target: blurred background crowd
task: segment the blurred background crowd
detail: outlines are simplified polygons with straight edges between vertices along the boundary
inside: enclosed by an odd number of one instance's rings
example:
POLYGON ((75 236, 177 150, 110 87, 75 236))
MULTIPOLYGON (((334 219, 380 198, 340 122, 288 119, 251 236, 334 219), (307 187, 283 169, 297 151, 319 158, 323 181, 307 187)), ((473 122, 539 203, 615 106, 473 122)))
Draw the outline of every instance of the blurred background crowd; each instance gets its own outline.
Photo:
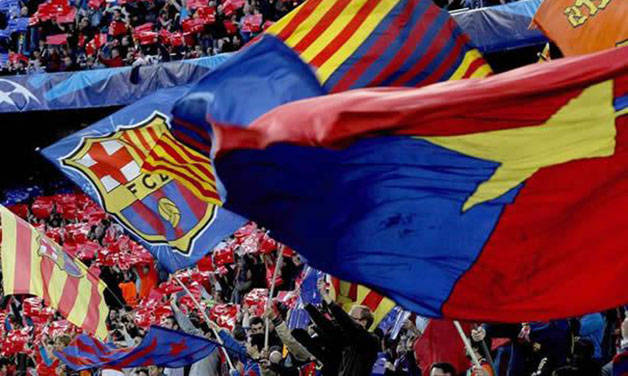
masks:
MULTIPOLYGON (((528 375, 624 375, 628 353, 628 321, 622 308, 565 320, 516 324, 468 323, 464 325, 482 366, 482 371, 473 366, 450 322, 423 319, 397 308, 373 325, 375 318, 370 307, 357 306, 345 311, 331 298, 329 285, 318 272, 308 267, 297 253, 273 240, 264 229, 249 223, 219 245, 194 268, 175 273, 211 320, 209 325, 194 302, 173 277, 164 272, 145 249, 127 236, 122 228, 82 193, 64 193, 51 196, 39 196, 27 203, 14 204, 10 209, 56 241, 68 252, 82 261, 107 284, 106 301, 111 310, 107 321, 110 343, 120 348, 137 346, 150 326, 157 325, 217 340, 215 332, 228 347, 235 368, 231 374, 249 375, 428 375, 528 375), (266 305, 280 247, 284 247, 270 310, 266 305), (265 319, 270 320, 269 346, 264 346, 265 319), (315 281, 314 293, 319 300, 304 300, 304 294, 312 294, 312 284, 305 280, 315 281)), ((0 376, 58 376, 78 374, 58 360, 54 353, 66 347, 80 331, 52 309, 42 305, 41 299, 27 296, 0 296, 0 339, 0 376)), ((121 372, 129 376, 202 376, 230 374, 224 351, 218 351, 191 366, 178 369, 164 369, 152 366, 132 369, 81 371, 81 376, 93 373, 121 372)))

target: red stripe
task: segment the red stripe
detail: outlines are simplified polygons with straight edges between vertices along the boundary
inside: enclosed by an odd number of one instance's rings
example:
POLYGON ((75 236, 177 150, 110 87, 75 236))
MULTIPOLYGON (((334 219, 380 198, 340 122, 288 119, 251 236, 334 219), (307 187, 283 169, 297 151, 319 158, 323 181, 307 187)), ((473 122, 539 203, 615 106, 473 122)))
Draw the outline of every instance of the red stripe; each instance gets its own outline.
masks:
POLYGON ((127 145, 133 148, 136 152, 142 158, 146 158, 147 152, 147 151, 140 148, 130 139, 128 134, 126 134, 122 136, 122 137, 126 144, 127 145))
POLYGON ((140 131, 141 130, 135 129, 132 130, 132 131, 138 139, 143 147, 145 151, 150 151, 151 149, 150 145, 148 143, 140 131))
MULTIPOLYGON (((417 83, 415 86, 424 86, 438 81, 445 73, 449 69, 453 66, 460 57, 461 52, 463 48, 466 43, 466 38, 457 38, 454 46, 447 57, 439 66, 436 70, 431 73, 424 79, 417 83)), ((417 72, 418 75, 421 72, 417 72)))
POLYGON ((302 40, 297 43, 293 49, 298 52, 304 52, 316 39, 320 37, 323 32, 329 28, 329 27, 338 16, 349 4, 352 0, 337 0, 332 6, 310 31, 306 35, 302 40))
POLYGON ((424 56, 410 69, 397 78, 390 86, 403 86, 406 82, 411 80, 414 78, 428 66, 443 48, 450 39, 453 36, 448 28, 443 28, 438 32, 436 37, 430 45, 424 56))
MULTIPOLYGON (((157 347, 157 338, 153 338, 150 344, 145 348, 137 352, 126 357, 118 363, 113 364, 118 367, 124 368, 130 365, 137 360, 144 357, 149 354, 153 352, 157 347)), ((147 359, 152 360, 153 359, 147 359)))
POLYGON ((16 231, 15 267, 14 274, 14 294, 25 294, 30 292, 30 284, 31 278, 36 278, 36 276, 31 276, 31 264, 33 261, 31 255, 32 255, 31 244, 32 231, 28 224, 15 216, 16 224, 15 232, 16 231))
POLYGON ((43 298, 45 302, 48 306, 51 306, 51 301, 49 293, 49 289, 51 288, 50 284, 50 280, 55 266, 55 264, 50 258, 46 257, 40 257, 40 267, 42 280, 43 292, 43 298))
POLYGON ((165 234, 166 232, 164 225, 156 216, 152 211, 147 208, 145 204, 140 201, 137 201, 132 204, 131 208, 154 230, 158 234, 165 234))
POLYGON ((367 59, 362 58, 352 66, 339 82, 332 88, 332 92, 336 92, 348 90, 355 82, 376 60, 379 56, 383 54, 390 45, 397 37, 397 33, 407 23, 411 16, 413 10, 417 5, 415 0, 409 0, 403 10, 393 21, 377 41, 371 47, 364 56, 373 58, 367 59))
MULTIPOLYGON (((500 219, 476 262, 458 281, 443 308, 445 316, 476 321, 520 322, 525 321, 543 321, 563 317, 572 317, 591 312, 598 312, 625 304, 628 300, 628 281, 626 251, 626 229, 628 225, 628 180, 625 175, 628 164, 628 117, 617 118, 616 150, 610 157, 582 159, 541 169, 528 179, 513 203, 506 205, 500 219)), ((574 69, 578 74, 582 74, 582 69, 574 69)), ((529 105, 529 110, 534 111, 536 107, 529 105)), ((611 64, 612 60, 603 59, 611 64)))
POLYGON ((281 31, 277 36, 279 38, 285 41, 301 24, 315 9, 323 0, 309 0, 305 2, 305 3, 294 17, 290 21, 281 31))
MULTIPOLYGON (((183 232, 182 228, 179 226, 180 220, 177 226, 172 226, 175 233, 176 238, 181 238, 184 234, 184 230, 183 232)), ((166 197, 162 191, 160 190, 154 192, 151 196, 157 201, 161 199, 166 197)), ((165 235, 165 232, 161 233, 165 235)))
POLYGON ((86 316, 81 327, 82 329, 91 334, 95 334, 98 328, 100 321, 100 305, 102 297, 98 289, 98 284, 92 283, 91 289, 91 293, 86 316))
MULTIPOLYGON (((162 144, 161 146, 165 149, 169 156, 173 157, 176 161, 184 165, 178 165, 178 167, 184 168, 187 172, 194 177, 199 181, 205 181, 206 177, 202 177, 188 167, 186 162, 181 159, 177 159, 178 154, 168 146, 162 144)), ((158 167, 162 167, 169 170, 175 171, 175 169, 171 167, 172 163, 163 161, 160 156, 157 155, 155 149, 153 149, 150 154, 150 155, 156 163, 154 164, 150 163, 147 159, 144 163, 144 165, 151 166, 154 168, 158 167)), ((188 180, 193 180, 188 176, 180 172, 176 174, 188 180)), ((215 179, 212 174, 206 179, 211 181, 215 179)))
MULTIPOLYGON (((208 183, 215 187, 215 177, 211 171, 205 166, 203 164, 209 165, 209 159, 196 159, 200 162, 192 164, 203 172, 205 176, 201 176, 188 167, 191 163, 185 160, 183 156, 168 144, 166 142, 160 141, 159 144, 167 153, 170 156, 184 168, 189 171, 190 174, 194 176, 198 179, 202 181, 209 180, 208 183)), ((154 148, 151 152, 151 156, 156 160, 158 159, 154 148)), ((170 139, 176 142, 171 137, 170 139)), ((182 148, 185 150, 185 147, 182 148)))
POLYGON ((479 68, 485 64, 486 64, 486 62, 482 57, 478 57, 480 58, 477 58, 471 63, 467 69, 467 70, 463 76, 463 80, 464 79, 471 77, 479 68))
POLYGON ((387 78, 399 69, 415 50, 420 41, 425 35, 437 18, 441 11, 437 6, 429 6, 419 23, 418 21, 406 41, 399 50, 396 55, 380 73, 375 78, 375 79, 366 86, 378 86, 387 78))
POLYGON ((177 176, 182 179, 191 184, 203 195, 211 198, 215 198, 220 201, 218 194, 214 191, 208 190, 200 185, 196 180, 193 180, 178 171, 167 166, 155 166, 148 164, 145 164, 153 169, 149 171, 154 171, 157 169, 165 170, 172 174, 177 176))
POLYGON ((379 0, 367 0, 367 1, 358 12, 336 37, 311 61, 312 65, 319 67, 325 63, 336 51, 342 47, 351 36, 353 36, 356 31, 365 20, 373 11, 379 2, 379 0))
MULTIPOLYGON (((160 140, 160 136, 155 133, 154 127, 148 127, 147 130, 154 144, 160 140)), ((163 135, 167 135, 167 131, 166 133, 161 134, 163 135)))
POLYGON ((176 130, 171 131, 175 137, 182 142, 190 146, 203 153, 209 154, 211 151, 210 145, 207 145, 202 143, 180 131, 176 130))
POLYGON ((78 289, 80 278, 78 278, 68 275, 65 283, 59 304, 57 308, 59 312, 66 317, 68 316, 75 304, 76 300, 78 296, 78 289))
POLYGON ((191 209, 197 220, 201 219, 205 213, 206 207, 206 202, 199 202, 198 198, 190 192, 190 190, 183 186, 179 186, 179 189, 183 198, 191 209))
POLYGON ((350 287, 349 289, 348 296, 353 302, 357 301, 357 293, 358 285, 355 283, 350 283, 350 287))
POLYGON ((200 153, 193 153, 178 140, 173 136, 169 134, 164 134, 164 139, 172 140, 170 141, 173 143, 179 145, 183 152, 188 158, 196 162, 204 164, 208 164, 209 162, 209 158, 203 155, 197 155, 200 153))
POLYGON ((383 296, 374 291, 370 291, 366 296, 364 299, 360 304, 369 307, 372 311, 376 310, 383 299, 383 296))
MULTIPOLYGON (((195 134, 204 141, 208 142, 209 143, 211 142, 211 138, 205 132, 201 131, 202 129, 203 128, 197 125, 186 121, 180 118, 176 118, 175 120, 175 124, 180 126, 194 133, 195 134)), ((211 126, 211 122, 207 122, 209 123, 207 124, 211 126)))

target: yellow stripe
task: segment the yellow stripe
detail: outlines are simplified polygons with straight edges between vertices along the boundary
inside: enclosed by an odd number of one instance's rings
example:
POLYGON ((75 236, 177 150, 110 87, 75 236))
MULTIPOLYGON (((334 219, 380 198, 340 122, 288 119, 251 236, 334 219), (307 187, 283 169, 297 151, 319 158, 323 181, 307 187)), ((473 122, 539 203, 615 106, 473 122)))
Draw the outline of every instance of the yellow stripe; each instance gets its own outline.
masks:
POLYGON ((398 2, 398 0, 380 0, 376 7, 372 11, 349 39, 318 69, 318 75, 320 80, 324 83, 333 73, 337 68, 347 60, 371 34, 372 32, 388 14, 398 2))
POLYGON ((320 34, 317 39, 313 41, 301 55, 301 58, 308 63, 326 47, 343 29, 348 24, 349 24, 356 14, 366 2, 366 0, 352 0, 329 26, 329 27, 320 34))
MULTIPOLYGON (((188 157, 187 158, 186 152, 183 148, 181 144, 175 141, 169 137, 162 137, 162 140, 169 146, 174 149, 181 158, 186 162, 186 166, 193 171, 202 178, 204 178, 200 183, 209 185, 213 188, 214 192, 216 187, 214 177, 213 170, 209 159, 199 154, 198 153, 198 157, 202 158, 207 162, 201 164, 201 162, 194 161, 188 157), (213 175, 208 175, 199 168, 200 165, 202 165, 213 175)), ((174 159, 174 157, 170 156, 175 164, 179 164, 174 159)), ((160 148, 165 154, 169 156, 163 148, 160 148)), ((193 178, 196 180, 198 178, 193 178)))
POLYGON ((306 2, 304 2, 292 11, 287 15, 283 17, 268 28, 265 32, 267 34, 274 35, 278 35, 285 27, 301 10, 306 2))
POLYGON ((15 215, 11 213, 8 209, 0 205, 0 212, 2 223, 2 241, 0 246, 0 250, 2 259, 3 283, 5 295, 13 294, 14 290, 14 273, 16 260, 15 255, 16 243, 15 245, 16 233, 16 226, 15 215))
POLYGON ((628 108, 624 108, 626 109, 623 109, 617 112, 616 113, 615 117, 618 117, 623 116, 628 114, 628 108))
POLYGON ((469 77, 472 78, 481 78, 489 76, 492 72, 491 67, 487 64, 485 64, 481 66, 469 77))
POLYGON ((356 303, 363 305, 366 297, 371 291, 371 290, 361 285, 358 285, 357 290, 357 296, 356 303))
POLYGON ((100 296, 101 294, 101 299, 99 308, 100 316, 99 324, 95 334, 98 339, 104 340, 107 338, 108 334, 106 323, 106 319, 109 314, 109 309, 105 302, 104 297, 104 290, 105 288, 103 284, 100 284, 99 288, 100 296))
POLYGON ((161 136, 163 132, 161 128, 163 127, 157 126, 152 126, 153 131, 158 139, 153 139, 152 135, 148 132, 148 127, 143 127, 139 129, 139 133, 144 137, 144 139, 149 146, 149 149, 152 149, 158 141, 161 136))
POLYGON ((145 158, 146 156, 150 151, 150 149, 146 149, 142 143, 141 142, 139 138, 134 132, 130 131, 126 132, 125 132, 124 136, 129 140, 129 142, 139 149, 143 154, 144 155, 140 155, 141 158, 145 158))
MULTIPOLYGON (((83 323, 86 317, 88 311, 91 294, 91 290, 92 284, 85 275, 80 280, 78 285, 77 292, 77 296, 74 304, 72 308, 67 317, 67 320, 80 327, 83 323)), ((85 272, 86 272, 86 269, 80 268, 85 272)))
MULTIPOLYGON (((206 189, 216 193, 216 186, 210 182, 211 177, 203 173, 197 168, 190 163, 183 166, 176 161, 167 159, 168 155, 166 151, 159 145, 154 148, 156 153, 164 158, 160 160, 154 160, 151 155, 147 158, 147 162, 157 166, 163 166, 171 168, 185 175, 188 179, 196 182, 206 189), (201 177, 199 178, 190 174, 190 170, 191 170, 201 177)), ((173 176, 175 179, 183 181, 185 180, 178 176, 173 176)), ((165 173, 170 174, 166 170, 165 173)))
POLYGON ((293 47, 300 42, 311 29, 315 26, 331 7, 333 5, 334 1, 323 0, 309 15, 294 31, 285 41, 288 46, 293 47))
POLYGON ((52 269, 53 270, 48 285, 46 286, 50 299, 50 306, 58 309, 59 302, 63 294, 63 290, 68 276, 66 272, 62 270, 55 264, 52 269))
POLYGON ((472 49, 465 54, 463 60, 454 73, 450 76, 449 80, 458 80, 462 79, 465 74, 470 66, 476 59, 481 58, 481 56, 476 49, 472 49))
POLYGON ((33 227, 31 227, 32 234, 31 237, 31 267, 30 290, 32 294, 41 297, 43 300, 44 294, 43 296, 44 287, 43 278, 41 272, 41 257, 37 254, 40 247, 40 240, 44 235, 42 234, 33 227))
POLYGON ((374 320, 372 327, 377 327, 383 318, 393 309, 396 304, 391 300, 385 297, 384 297, 377 307, 375 311, 373 312, 374 320))

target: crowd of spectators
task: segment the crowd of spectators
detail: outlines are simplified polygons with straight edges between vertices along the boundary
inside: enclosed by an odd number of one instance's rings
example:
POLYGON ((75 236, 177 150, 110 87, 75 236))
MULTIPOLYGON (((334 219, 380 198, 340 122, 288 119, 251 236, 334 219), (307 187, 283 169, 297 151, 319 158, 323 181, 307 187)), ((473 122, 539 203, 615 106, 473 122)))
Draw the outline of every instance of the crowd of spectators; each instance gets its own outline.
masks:
MULTIPOLYGON (((280 19, 304 0, 0 0, 0 75, 25 74, 43 72, 64 72, 108 67, 139 66, 174 60, 204 57, 237 50, 275 21, 280 19)), ((449 10, 481 7, 507 3, 515 0, 434 0, 437 5, 449 10)))
MULTIPOLYGON (((321 298, 320 303, 297 305, 305 279, 313 269, 308 268, 297 253, 273 240, 264 229, 250 222, 220 244, 194 267, 169 275, 160 269, 146 249, 129 238, 120 226, 84 195, 71 193, 39 197, 27 204, 15 204, 9 208, 63 246, 65 250, 82 261, 107 284, 105 299, 111 311, 107 321, 110 342, 119 347, 133 347, 140 343, 150 325, 157 325, 217 340, 214 333, 229 346, 229 353, 236 370, 230 370, 223 351, 217 351, 190 366, 177 369, 163 369, 155 366, 121 370, 126 376, 301 375, 314 376, 411 375, 452 376, 460 375, 557 376, 606 376, 625 375, 628 358, 628 321, 622 308, 566 320, 517 324, 482 324, 469 331, 474 350, 482 365, 481 369, 475 368, 470 360, 462 363, 425 362, 417 352, 417 344, 427 332, 411 315, 396 332, 390 327, 379 326, 372 331, 373 315, 369 307, 356 305, 347 312, 334 302, 324 279, 318 279, 315 289, 321 298), (195 303, 173 277, 175 276, 187 287, 211 321, 207 323, 195 303), (266 304, 273 274, 277 274, 276 289, 269 308, 266 304), (307 313, 305 321, 295 323, 293 314, 297 309, 307 313), (270 321, 269 346, 265 346, 265 319, 270 321), (283 249, 283 261, 277 266, 279 248, 283 249)), ((40 298, 25 296, 3 296, 0 290, 0 376, 63 376, 76 374, 55 357, 54 352, 66 347, 80 331, 52 309, 44 306, 40 298)), ((435 346, 444 339, 429 333, 435 346)), ((81 371, 81 376, 104 371, 81 371)))
POLYGON ((108 67, 138 66, 181 59, 196 58, 237 50, 265 28, 297 6, 301 0, 46 0, 0 0, 0 74, 6 74, 70 71, 108 67))

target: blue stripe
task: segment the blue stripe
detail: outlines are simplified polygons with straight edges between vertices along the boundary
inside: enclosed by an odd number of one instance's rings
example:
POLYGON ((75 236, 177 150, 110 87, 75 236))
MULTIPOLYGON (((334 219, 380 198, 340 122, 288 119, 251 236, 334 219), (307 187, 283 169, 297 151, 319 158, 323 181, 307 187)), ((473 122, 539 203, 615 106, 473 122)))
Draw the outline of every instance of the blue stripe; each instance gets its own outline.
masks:
POLYGON ((466 156, 419 139, 391 136, 362 139, 341 150, 280 144, 261 150, 235 150, 216 159, 216 169, 229 194, 226 207, 272 229, 275 238, 299 251, 311 265, 340 278, 364 284, 375 288, 410 310, 424 316, 438 317, 445 302, 459 278, 472 266, 497 223, 504 207, 513 201, 521 186, 516 187, 499 198, 477 205, 465 212, 460 212, 463 204, 479 185, 490 178, 499 164, 466 156))
POLYGON ((423 59, 425 54, 432 44, 435 38, 441 33, 448 30, 444 30, 443 26, 450 17, 448 13, 443 11, 439 13, 434 21, 420 42, 415 50, 399 69, 393 74, 382 82, 380 86, 388 86, 406 72, 413 68, 415 64, 416 64, 423 59))
MULTIPOLYGON (((131 205, 121 211, 121 213, 134 227, 142 233, 150 235, 158 235, 157 229, 155 229, 147 222, 143 218, 131 205)), ((162 234, 169 240, 175 239, 173 228, 169 223, 164 221, 158 213, 158 209, 157 200, 151 195, 150 195, 141 200, 141 204, 147 207, 148 211, 152 212, 155 216, 157 220, 161 222, 166 230, 166 234, 162 234)))
MULTIPOLYGON (((358 87, 368 86, 377 76, 394 58, 400 51, 404 44, 408 39, 412 31, 417 23, 423 23, 425 14, 429 8, 435 6, 429 1, 421 1, 415 9, 413 9, 411 17, 394 41, 385 51, 379 59, 365 71, 363 75, 357 80, 355 85, 352 86, 353 88, 358 87)), ((401 65, 395 73, 403 69, 404 65, 408 65, 408 60, 401 65)), ((414 65, 417 62, 410 59, 410 66, 414 65)))
POLYGON ((455 61, 445 72, 442 76, 438 78, 438 82, 445 81, 449 79, 461 64, 467 52, 469 52, 472 48, 467 44, 465 44, 462 49, 455 61))
MULTIPOLYGON (((177 206, 180 211, 181 215, 179 223, 179 227, 186 232, 196 226, 200 220, 196 218, 192 209, 184 198, 181 189, 187 189, 175 181, 173 184, 169 184, 166 193, 168 198, 170 198, 177 206)), ((202 205, 206 206, 206 203, 198 199, 198 205, 202 205)), ((191 192, 190 193, 191 196, 196 197, 191 192)))
POLYGON ((422 81, 427 78, 439 68, 442 63, 446 61, 454 49, 456 44, 457 39, 460 33, 459 29, 454 29, 451 33, 451 37, 447 41, 445 45, 439 52, 431 62, 427 65, 425 69, 416 76, 411 79, 403 84, 406 86, 417 86, 422 81))
MULTIPOLYGON (((359 64, 375 43, 386 34, 387 29, 400 14, 410 0, 402 0, 395 6, 373 31, 370 35, 352 55, 343 62, 325 83, 324 86, 329 92, 339 82, 354 65, 359 64)), ((375 65, 384 67, 387 62, 380 57, 373 61, 371 67, 375 65)), ((357 80, 355 85, 352 87, 364 87, 365 85, 358 85, 357 80)), ((420 5, 426 4, 429 2, 421 2, 420 5)), ((376 58, 376 56, 369 56, 369 58, 376 58)), ((395 33, 398 31, 396 30, 390 31, 395 33)), ((405 30, 400 33, 406 32, 405 30)))
POLYGON ((616 98, 614 101, 614 107, 616 112, 618 112, 628 107, 628 95, 624 95, 624 96, 616 98))

